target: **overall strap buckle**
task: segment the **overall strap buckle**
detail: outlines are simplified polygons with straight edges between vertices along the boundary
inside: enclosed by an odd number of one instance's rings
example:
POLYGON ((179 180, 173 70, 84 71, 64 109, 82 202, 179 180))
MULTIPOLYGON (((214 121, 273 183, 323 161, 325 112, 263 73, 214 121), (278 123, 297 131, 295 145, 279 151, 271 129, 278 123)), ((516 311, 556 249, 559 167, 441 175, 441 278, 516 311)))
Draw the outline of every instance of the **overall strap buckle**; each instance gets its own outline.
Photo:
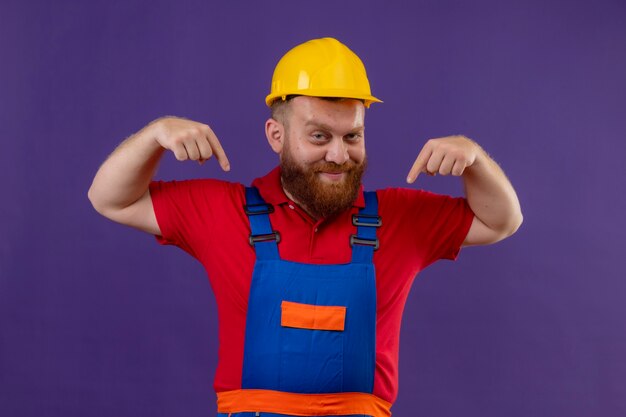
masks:
POLYGON ((352 214, 352 223, 354 226, 358 226, 373 227, 378 228, 382 226, 382 221, 381 217, 377 215, 363 214, 352 214))
POLYGON ((280 240, 281 240, 280 235, 277 231, 273 231, 272 233, 268 234, 250 235, 249 238, 249 242, 251 246, 255 246, 255 243, 259 242, 263 242, 274 241, 279 244, 280 240))
POLYGON ((265 203, 258 204, 247 204, 243 206, 245 214, 249 216, 252 215, 257 215, 270 214, 274 212, 274 208, 273 205, 265 203))
POLYGON ((355 244, 365 246, 372 246, 374 251, 379 249, 379 239, 377 238, 373 239, 375 240, 370 239, 360 238, 355 235, 351 235, 350 238, 350 244, 352 248, 355 244))
MULTIPOLYGON (((359 213, 352 215, 352 225, 359 227, 367 227, 378 228, 382 226, 382 221, 381 217, 377 215, 359 213)), ((365 236, 353 235, 350 236, 350 245, 353 246, 354 244, 368 246, 372 246, 376 251, 379 247, 379 241, 375 233, 366 233, 370 236, 367 237, 374 237, 374 239, 369 239, 365 236)))

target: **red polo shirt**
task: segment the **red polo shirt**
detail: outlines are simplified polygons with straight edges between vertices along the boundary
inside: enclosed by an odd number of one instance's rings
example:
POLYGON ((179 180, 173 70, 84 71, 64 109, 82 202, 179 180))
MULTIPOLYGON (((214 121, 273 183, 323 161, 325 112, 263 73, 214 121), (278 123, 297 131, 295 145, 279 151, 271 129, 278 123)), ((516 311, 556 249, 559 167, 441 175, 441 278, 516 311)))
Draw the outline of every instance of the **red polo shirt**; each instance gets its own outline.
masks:
MULTIPOLYGON (((157 239, 162 244, 172 244, 180 247, 199 260, 205 268, 216 298, 219 318, 219 360, 214 382, 216 392, 241 389, 246 312, 255 254, 248 242, 250 231, 248 219, 242 208, 245 203, 244 185, 209 179, 198 179, 189 181, 151 182, 150 189, 155 214, 162 233, 157 239)), ((397 394, 399 333, 403 308, 413 280, 418 272, 440 258, 455 259, 472 222, 473 214, 465 200, 418 190, 392 188, 377 191, 383 225, 377 232, 381 248, 374 253, 377 294, 376 361, 374 395, 393 404, 397 394)), ((273 228, 281 233, 278 249, 282 259, 295 262, 321 264, 348 263, 351 259, 350 235, 357 232, 351 221, 351 215, 364 205, 362 188, 351 209, 331 219, 315 221, 285 195, 280 182, 280 169, 276 169, 253 182, 267 203, 274 205, 276 211, 269 215, 273 228)))

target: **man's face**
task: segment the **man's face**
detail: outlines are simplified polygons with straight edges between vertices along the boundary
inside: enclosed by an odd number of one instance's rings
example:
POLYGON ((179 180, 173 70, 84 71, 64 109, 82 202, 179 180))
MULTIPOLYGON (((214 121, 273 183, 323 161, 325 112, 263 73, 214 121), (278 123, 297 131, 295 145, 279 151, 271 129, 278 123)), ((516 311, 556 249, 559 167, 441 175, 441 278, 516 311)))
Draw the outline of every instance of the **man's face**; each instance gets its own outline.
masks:
POLYGON ((364 105, 358 100, 346 99, 334 101, 302 96, 292 98, 284 118, 285 132, 284 145, 280 153, 282 180, 283 186, 290 197, 303 206, 315 218, 325 218, 349 208, 357 197, 362 176, 366 167, 366 157, 364 141, 364 105))

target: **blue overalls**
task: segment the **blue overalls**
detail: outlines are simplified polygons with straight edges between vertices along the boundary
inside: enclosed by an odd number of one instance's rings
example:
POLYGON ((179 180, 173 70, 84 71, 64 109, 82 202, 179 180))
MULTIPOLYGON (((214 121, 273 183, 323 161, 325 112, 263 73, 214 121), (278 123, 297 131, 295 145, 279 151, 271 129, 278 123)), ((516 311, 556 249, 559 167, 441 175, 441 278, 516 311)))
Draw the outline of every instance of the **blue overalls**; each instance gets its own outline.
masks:
MULTIPOLYGON (((277 244, 280 240, 280 234, 272 229, 269 216, 274 207, 265 203, 256 188, 246 188, 246 210, 251 228, 250 244, 255 248, 256 258, 249 296, 245 335, 242 382, 242 390, 268 390, 283 393, 312 394, 363 393, 371 395, 373 391, 375 366, 376 297, 375 271, 372 260, 374 250, 379 247, 375 229, 381 225, 375 192, 365 192, 365 206, 352 218, 358 233, 350 237, 352 260, 347 264, 322 265, 297 263, 280 259, 277 244)), ((252 416, 286 416, 292 408, 282 409, 278 404, 270 410, 221 411, 217 416, 245 417, 252 416)), ((342 416, 370 416, 362 413, 347 413, 342 416)), ((318 409, 313 415, 322 415, 318 409)))

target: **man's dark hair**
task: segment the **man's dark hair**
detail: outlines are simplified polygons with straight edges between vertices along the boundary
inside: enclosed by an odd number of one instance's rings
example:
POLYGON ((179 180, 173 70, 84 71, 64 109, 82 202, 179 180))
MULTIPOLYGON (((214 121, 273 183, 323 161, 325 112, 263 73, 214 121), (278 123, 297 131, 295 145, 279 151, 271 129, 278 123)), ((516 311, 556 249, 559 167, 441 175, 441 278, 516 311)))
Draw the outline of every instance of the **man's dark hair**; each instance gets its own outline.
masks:
POLYGON ((287 124, 287 113, 289 105, 290 100, 297 95, 288 95, 284 101, 280 98, 275 100, 270 107, 271 111, 271 118, 272 118, 287 127, 286 122, 287 124))

